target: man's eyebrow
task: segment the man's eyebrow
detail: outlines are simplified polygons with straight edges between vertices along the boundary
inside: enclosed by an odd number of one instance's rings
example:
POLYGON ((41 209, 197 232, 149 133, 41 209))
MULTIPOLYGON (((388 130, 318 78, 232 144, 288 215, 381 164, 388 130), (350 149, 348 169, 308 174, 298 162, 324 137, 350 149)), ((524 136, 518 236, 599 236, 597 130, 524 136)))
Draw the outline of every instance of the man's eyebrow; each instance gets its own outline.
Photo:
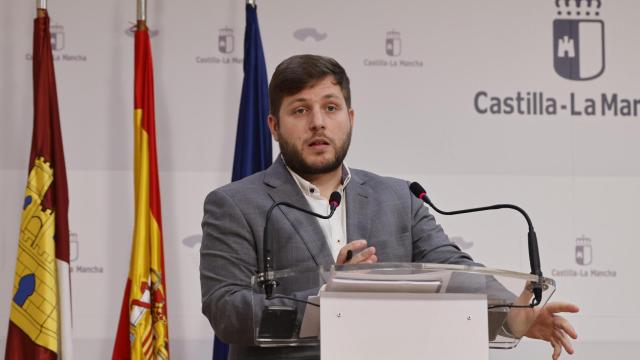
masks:
POLYGON ((297 98, 287 101, 288 105, 291 104, 297 103, 304 102, 308 101, 308 99, 303 97, 298 97, 300 98, 297 98))
POLYGON ((324 94, 323 99, 328 99, 339 98, 339 95, 334 93, 330 93, 325 95, 324 94))
MULTIPOLYGON (((299 103, 304 103, 309 101, 309 99, 304 97, 299 97, 286 101, 285 107, 286 106, 288 106, 293 105, 299 103)), ((329 93, 322 96, 322 99, 330 99, 339 98, 339 95, 336 93, 329 93)))

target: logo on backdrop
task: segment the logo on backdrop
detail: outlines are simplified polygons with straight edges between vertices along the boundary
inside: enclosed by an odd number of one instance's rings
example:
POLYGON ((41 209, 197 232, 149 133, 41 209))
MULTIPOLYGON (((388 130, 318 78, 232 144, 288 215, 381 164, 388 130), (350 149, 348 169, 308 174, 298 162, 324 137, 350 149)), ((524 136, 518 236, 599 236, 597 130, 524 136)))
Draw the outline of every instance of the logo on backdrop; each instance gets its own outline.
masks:
POLYGON ((600 14, 601 0, 555 0, 558 18, 553 23, 553 47, 554 67, 557 74, 566 79, 583 81, 597 78, 604 72, 605 62, 604 22, 598 18, 600 14))
POLYGON ((391 30, 386 33, 384 40, 384 50, 387 57, 385 58, 367 58, 362 61, 365 67, 379 67, 402 68, 421 68, 425 65, 422 59, 408 59, 401 56, 403 52, 403 43, 401 33, 396 30, 391 30))
POLYGON ((197 235, 192 235, 187 237, 182 240, 183 245, 189 248, 195 248, 196 246, 201 244, 202 238, 202 234, 195 234, 197 235))
MULTIPOLYGON (((574 117, 640 117, 640 98, 633 94, 621 94, 615 91, 604 91, 600 93, 585 93, 573 91, 560 95, 551 91, 542 91, 538 89, 513 89, 509 91, 490 91, 486 89, 479 89, 473 97, 473 105, 477 114, 486 115, 533 116, 545 116, 566 115, 574 117)), ((553 22, 553 42, 552 46, 555 72, 563 78, 576 81, 583 81, 595 79, 602 75, 605 69, 605 46, 604 23, 601 19, 601 0, 555 0, 557 18, 553 22)))
POLYGON ((235 43, 233 32, 231 28, 226 27, 219 30, 218 41, 218 51, 224 54, 229 54, 233 52, 235 43))
MULTIPOLYGON (((50 25, 51 45, 53 53, 53 61, 74 62, 86 62, 88 57, 84 54, 80 54, 64 51, 67 47, 67 39, 65 29, 63 25, 57 22, 50 25)), ((25 56, 25 60, 29 61, 33 61, 33 54, 28 52, 25 56)))
POLYGON ((617 277, 617 271, 614 269, 604 269, 591 266, 599 264, 594 264, 593 249, 594 240, 587 236, 583 235, 576 238, 572 245, 574 261, 579 267, 569 267, 562 269, 552 269, 551 274, 552 277, 564 277, 587 278, 613 278, 617 277))
POLYGON ((402 42, 401 37, 399 32, 392 30, 387 33, 385 44, 385 51, 388 56, 396 57, 400 55, 402 47, 402 42))
POLYGON ((51 46, 53 51, 59 51, 64 49, 64 45, 65 35, 63 26, 58 24, 53 24, 55 25, 50 26, 51 46))
POLYGON ((75 262, 79 257, 79 248, 78 237, 77 233, 71 232, 70 233, 69 241, 70 243, 70 262, 75 262))
POLYGON ((301 28, 296 30, 293 34, 294 38, 300 41, 305 41, 309 38, 311 38, 317 42, 323 41, 328 37, 327 33, 321 33, 315 28, 307 27, 309 28, 301 28))
POLYGON ((466 241, 463 237, 459 236, 453 236, 449 239, 456 245, 461 248, 459 249, 465 250, 469 249, 473 247, 474 243, 473 241, 466 241))
POLYGON ((235 43, 236 41, 233 29, 227 26, 219 29, 217 40, 217 48, 218 52, 222 56, 196 56, 195 59, 196 63, 202 64, 243 65, 243 57, 238 57, 233 55, 236 49, 235 43))
POLYGON ((70 244, 70 273, 95 274, 100 274, 104 272, 104 267, 93 264, 88 264, 79 262, 80 258, 80 244, 78 240, 78 233, 70 232, 70 236, 69 240, 70 244))
POLYGON ((593 259, 592 256, 592 252, 591 239, 583 236, 576 239, 575 254, 575 259, 577 264, 585 266, 591 264, 593 259))

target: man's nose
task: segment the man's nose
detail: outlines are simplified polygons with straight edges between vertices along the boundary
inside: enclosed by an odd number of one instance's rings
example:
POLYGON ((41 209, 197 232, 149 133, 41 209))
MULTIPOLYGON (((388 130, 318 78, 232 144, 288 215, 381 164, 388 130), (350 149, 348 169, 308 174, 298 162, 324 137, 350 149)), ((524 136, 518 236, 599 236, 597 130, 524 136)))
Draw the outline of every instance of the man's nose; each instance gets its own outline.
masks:
POLYGON ((326 124, 326 119, 324 115, 320 109, 317 109, 312 112, 310 119, 310 128, 314 130, 319 129, 324 129, 326 124))

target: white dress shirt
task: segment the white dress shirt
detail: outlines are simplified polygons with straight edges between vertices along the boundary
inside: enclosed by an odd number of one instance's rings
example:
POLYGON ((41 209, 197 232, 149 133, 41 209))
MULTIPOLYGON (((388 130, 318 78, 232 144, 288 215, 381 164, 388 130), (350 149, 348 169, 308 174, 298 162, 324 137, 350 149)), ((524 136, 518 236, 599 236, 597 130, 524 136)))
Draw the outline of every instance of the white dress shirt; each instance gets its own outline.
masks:
MULTIPOLYGON (((344 163, 342 166, 342 179, 341 184, 336 191, 338 191, 342 197, 340 204, 330 219, 324 219, 316 218, 332 253, 334 260, 337 260, 338 253, 347 242, 346 219, 346 205, 345 188, 350 180, 351 176, 349 169, 344 163)), ((287 166, 288 170, 294 179, 303 194, 307 200, 312 211, 324 215, 328 215, 330 211, 329 201, 321 196, 319 188, 298 175, 287 166)))

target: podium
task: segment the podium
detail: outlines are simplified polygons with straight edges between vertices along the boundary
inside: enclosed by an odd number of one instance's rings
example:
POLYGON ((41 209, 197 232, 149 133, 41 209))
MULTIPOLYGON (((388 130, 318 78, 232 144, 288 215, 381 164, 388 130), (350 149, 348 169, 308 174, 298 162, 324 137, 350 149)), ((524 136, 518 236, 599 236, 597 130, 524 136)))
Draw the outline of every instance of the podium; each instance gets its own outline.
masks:
POLYGON ((541 285, 543 292, 542 300, 538 307, 544 306, 555 290, 555 282, 551 279, 523 273, 472 266, 410 263, 379 263, 379 264, 333 265, 329 267, 306 267, 272 272, 268 275, 278 283, 273 298, 266 300, 261 284, 265 273, 252 277, 255 344, 259 346, 298 346, 319 345, 322 359, 346 358, 351 359, 469 359, 488 360, 488 348, 515 348, 535 319, 535 312, 529 305, 533 297, 530 290, 533 284, 541 285))

